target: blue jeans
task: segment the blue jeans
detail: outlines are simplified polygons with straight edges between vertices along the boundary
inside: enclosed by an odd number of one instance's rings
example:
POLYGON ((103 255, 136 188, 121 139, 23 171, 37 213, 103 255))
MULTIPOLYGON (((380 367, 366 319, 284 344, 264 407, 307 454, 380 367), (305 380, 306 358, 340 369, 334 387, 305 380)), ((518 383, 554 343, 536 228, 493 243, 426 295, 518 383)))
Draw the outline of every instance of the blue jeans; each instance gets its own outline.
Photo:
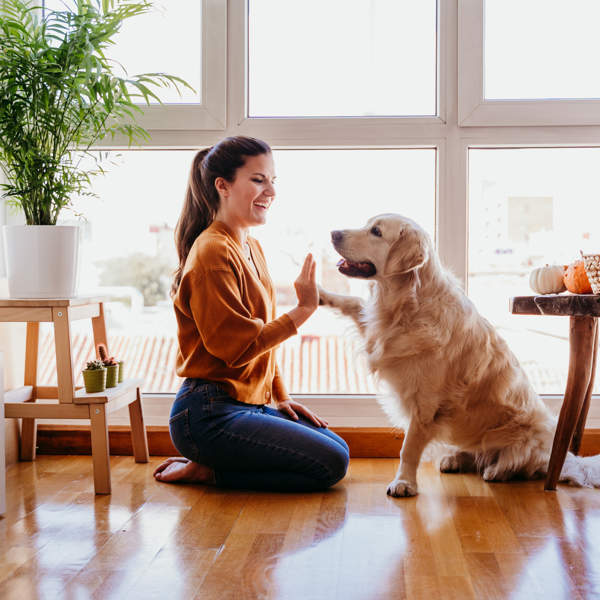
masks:
POLYGON ((186 458, 214 469, 217 486, 230 488, 287 491, 310 491, 327 489, 345 476, 349 460, 349 451, 346 442, 328 429, 315 426, 301 418, 296 422, 283 413, 270 407, 245 404, 232 399, 217 384, 204 380, 187 378, 176 395, 169 422, 171 438, 177 450, 186 458))

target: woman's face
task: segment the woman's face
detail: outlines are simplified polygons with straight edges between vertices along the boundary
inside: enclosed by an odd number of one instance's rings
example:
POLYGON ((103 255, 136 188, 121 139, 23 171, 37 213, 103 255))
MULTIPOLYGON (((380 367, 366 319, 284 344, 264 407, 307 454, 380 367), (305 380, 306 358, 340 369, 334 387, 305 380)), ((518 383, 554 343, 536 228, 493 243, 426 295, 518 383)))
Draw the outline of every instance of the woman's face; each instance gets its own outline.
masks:
POLYGON ((248 157, 245 164, 237 170, 234 181, 228 182, 221 178, 214 181, 220 196, 221 202, 217 217, 225 220, 229 225, 240 228, 244 228, 264 224, 270 207, 275 197, 274 181, 275 177, 274 165, 272 153, 248 157))

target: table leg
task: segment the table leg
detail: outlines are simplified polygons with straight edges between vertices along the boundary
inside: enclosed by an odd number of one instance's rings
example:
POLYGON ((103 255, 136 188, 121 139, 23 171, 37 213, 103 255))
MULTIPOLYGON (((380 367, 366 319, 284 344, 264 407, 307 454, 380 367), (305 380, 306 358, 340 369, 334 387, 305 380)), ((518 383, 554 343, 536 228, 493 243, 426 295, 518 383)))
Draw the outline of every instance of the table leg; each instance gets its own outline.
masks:
POLYGON ((594 319, 594 346, 592 354, 592 368, 590 378, 585 397, 573 437, 570 450, 575 454, 579 453, 588 413, 595 380, 596 365, 598 346, 598 326, 597 319, 594 319))
MULTIPOLYGON (((39 322, 28 322, 26 329, 26 341, 25 360, 24 385, 28 386, 31 385, 33 389, 32 402, 35 402, 37 397, 37 375, 38 361, 39 339, 39 322)), ((36 457, 36 422, 34 418, 23 418, 21 427, 20 461, 33 461, 36 457)))
POLYGON ((555 490, 573 434, 580 416, 592 374, 592 360, 594 348, 596 327, 595 318, 591 317, 571 316, 570 321, 569 343, 570 349, 569 367, 567 385, 555 435, 545 483, 545 490, 555 490))

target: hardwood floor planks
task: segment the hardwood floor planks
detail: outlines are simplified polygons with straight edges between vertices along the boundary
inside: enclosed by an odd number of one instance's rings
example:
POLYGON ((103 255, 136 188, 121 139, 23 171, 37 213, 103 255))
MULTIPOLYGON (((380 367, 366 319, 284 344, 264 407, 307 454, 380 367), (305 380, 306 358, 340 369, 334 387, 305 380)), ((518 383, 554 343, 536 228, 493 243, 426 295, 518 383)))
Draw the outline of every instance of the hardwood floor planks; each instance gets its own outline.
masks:
POLYGON ((543 480, 489 485, 473 474, 441 474, 428 462, 419 467, 420 496, 395 500, 384 493, 397 465, 394 459, 353 459, 346 479, 326 493, 290 494, 226 490, 194 485, 157 484, 151 473, 161 458, 153 457, 149 464, 136 464, 131 457, 112 457, 113 494, 104 496, 94 495, 90 456, 39 456, 34 463, 18 463, 7 470, 7 515, 0 519, 0 598, 5 599, 62 598, 207 600, 272 598, 288 600, 410 598, 474 598, 586 598, 600 596, 600 490, 559 486, 558 492, 543 492, 543 480))

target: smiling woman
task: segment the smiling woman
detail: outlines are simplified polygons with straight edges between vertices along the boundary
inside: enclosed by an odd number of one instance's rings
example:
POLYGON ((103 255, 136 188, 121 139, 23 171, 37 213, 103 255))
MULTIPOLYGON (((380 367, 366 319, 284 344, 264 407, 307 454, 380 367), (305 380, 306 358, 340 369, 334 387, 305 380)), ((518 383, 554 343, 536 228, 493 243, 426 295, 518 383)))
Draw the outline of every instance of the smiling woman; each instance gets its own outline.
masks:
POLYGON ((274 165, 270 147, 258 139, 237 136, 224 139, 213 147, 199 152, 193 160, 186 200, 176 230, 176 242, 180 263, 174 279, 172 291, 178 335, 177 372, 184 380, 172 406, 169 427, 174 445, 184 458, 169 458, 156 469, 155 476, 158 481, 214 484, 224 487, 306 491, 321 490, 333 485, 344 476, 349 461, 348 446, 341 438, 327 429, 327 422, 288 395, 273 353, 280 343, 297 333, 297 329, 314 313, 318 304, 314 257, 309 253, 295 282, 297 305, 277 318, 275 308, 275 291, 260 244, 249 233, 249 227, 264 224, 274 196, 274 165), (273 400, 275 408, 267 406, 273 400))

